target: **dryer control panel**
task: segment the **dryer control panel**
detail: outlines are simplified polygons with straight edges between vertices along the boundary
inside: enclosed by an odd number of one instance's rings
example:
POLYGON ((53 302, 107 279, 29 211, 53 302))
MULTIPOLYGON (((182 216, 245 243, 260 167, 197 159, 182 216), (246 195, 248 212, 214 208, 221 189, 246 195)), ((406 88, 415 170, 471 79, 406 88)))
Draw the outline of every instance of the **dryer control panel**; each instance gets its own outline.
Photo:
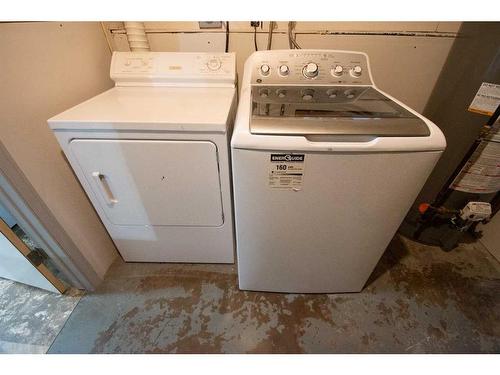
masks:
POLYGON ((369 85, 373 84, 370 73, 367 55, 359 52, 320 50, 297 50, 282 51, 276 50, 258 52, 255 57, 251 80, 251 84, 274 84, 287 85, 291 84, 312 85, 369 85))
POLYGON ((199 84, 205 86, 234 86, 236 79, 236 61, 234 53, 201 53, 169 52, 114 52, 110 70, 110 76, 115 82, 117 86, 195 86, 199 84))

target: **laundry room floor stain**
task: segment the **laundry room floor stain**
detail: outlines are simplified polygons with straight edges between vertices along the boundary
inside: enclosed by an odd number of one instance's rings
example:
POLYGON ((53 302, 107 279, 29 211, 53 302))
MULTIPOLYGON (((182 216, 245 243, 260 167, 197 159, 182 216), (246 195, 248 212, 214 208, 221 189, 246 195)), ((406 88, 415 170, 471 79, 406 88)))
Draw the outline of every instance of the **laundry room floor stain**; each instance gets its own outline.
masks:
POLYGON ((445 253, 438 248, 419 244, 396 235, 362 292, 354 294, 291 294, 247 292, 238 290, 236 267, 231 265, 129 264, 120 261, 114 264, 100 290, 83 297, 50 349, 50 353, 471 353, 500 352, 500 266, 479 243, 463 244, 453 252, 445 253))

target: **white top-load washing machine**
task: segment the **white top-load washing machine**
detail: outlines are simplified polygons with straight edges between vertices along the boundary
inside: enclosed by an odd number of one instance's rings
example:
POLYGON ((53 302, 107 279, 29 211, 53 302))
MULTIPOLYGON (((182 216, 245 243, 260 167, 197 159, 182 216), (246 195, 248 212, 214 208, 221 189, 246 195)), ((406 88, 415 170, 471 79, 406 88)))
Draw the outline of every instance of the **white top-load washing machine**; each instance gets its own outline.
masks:
POLYGON ((368 57, 365 53, 328 50, 272 50, 253 53, 246 61, 241 94, 231 145, 239 283, 240 289, 283 292, 353 292, 361 290, 434 166, 445 148, 445 138, 437 126, 389 95, 379 90, 372 81, 368 57))
POLYGON ((236 108, 235 71, 235 55, 226 53, 164 53, 114 52, 111 64, 111 77, 116 83, 115 87, 48 120, 76 175, 125 261, 234 263, 234 246, 229 161, 229 141, 236 108))

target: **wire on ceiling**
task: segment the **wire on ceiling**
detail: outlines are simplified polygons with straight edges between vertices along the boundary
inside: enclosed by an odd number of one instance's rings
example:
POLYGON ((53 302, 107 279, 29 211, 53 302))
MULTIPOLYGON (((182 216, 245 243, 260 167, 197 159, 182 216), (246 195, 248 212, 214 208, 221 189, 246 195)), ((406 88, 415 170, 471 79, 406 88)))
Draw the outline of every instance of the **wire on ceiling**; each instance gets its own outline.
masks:
POLYGON ((289 22, 288 23, 288 33, 289 45, 290 49, 301 49, 301 48, 296 41, 296 37, 293 33, 293 30, 295 27, 296 22, 291 21, 289 22))
POLYGON ((226 33, 225 48, 225 52, 227 53, 229 49, 229 21, 226 21, 226 33))
POLYGON ((270 21, 269 24, 268 38, 267 43, 267 50, 270 50, 272 45, 273 30, 275 21, 270 21))

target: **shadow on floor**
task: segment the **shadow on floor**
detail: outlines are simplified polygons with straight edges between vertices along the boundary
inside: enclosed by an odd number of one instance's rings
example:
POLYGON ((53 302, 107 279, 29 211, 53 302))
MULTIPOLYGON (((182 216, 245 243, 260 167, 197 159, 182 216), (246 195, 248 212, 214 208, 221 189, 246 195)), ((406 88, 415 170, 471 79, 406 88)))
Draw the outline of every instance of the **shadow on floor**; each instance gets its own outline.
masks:
POLYGON ((370 286, 378 279, 385 274, 388 274, 393 267, 401 263, 405 257, 409 256, 409 252, 406 247, 402 240, 402 236, 396 235, 391 241, 383 255, 377 264, 374 270, 370 276, 366 283, 365 288, 370 286))

